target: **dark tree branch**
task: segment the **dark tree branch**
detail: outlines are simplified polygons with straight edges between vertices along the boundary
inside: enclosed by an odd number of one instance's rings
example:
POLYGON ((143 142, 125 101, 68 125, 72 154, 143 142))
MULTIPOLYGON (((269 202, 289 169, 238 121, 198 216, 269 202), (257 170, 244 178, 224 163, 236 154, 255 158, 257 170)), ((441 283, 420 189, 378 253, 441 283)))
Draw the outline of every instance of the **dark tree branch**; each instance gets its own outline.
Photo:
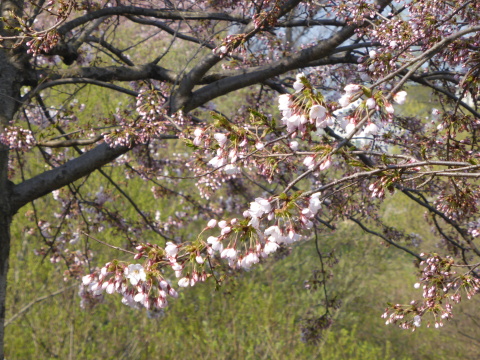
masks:
MULTIPOLYGON (((354 34, 354 30, 357 26, 350 26, 318 45, 312 48, 306 49, 299 54, 290 58, 290 64, 284 59, 276 63, 238 71, 231 75, 215 74, 204 76, 208 70, 212 68, 221 58, 215 54, 211 54, 201 62, 184 78, 176 95, 176 100, 172 104, 172 109, 177 110, 181 108, 183 103, 188 103, 185 110, 187 111, 195 108, 218 96, 259 82, 265 82, 266 79, 274 77, 290 70, 306 67, 346 63, 356 63, 357 58, 349 54, 343 58, 331 57, 324 59, 321 58, 341 52, 348 52, 360 48, 378 45, 373 43, 353 44, 335 49, 335 47, 343 42, 354 34), (223 84, 214 84, 210 87, 203 88, 197 91, 191 96, 188 95, 195 85, 210 83, 219 79, 224 80, 223 84), (207 100, 202 101, 202 95, 212 90, 216 94, 207 100), (233 78, 240 77, 241 82, 235 85, 233 78), (191 98, 196 96, 200 99, 197 105, 191 98), (319 48, 324 49, 319 56, 317 53, 319 48), (224 84, 230 89, 221 89, 224 84), (248 80, 246 76, 248 74, 253 74, 248 80), (255 78, 260 75, 259 79, 255 78), (217 94, 215 90, 219 90, 217 94), (191 107, 191 103, 195 104, 191 107)), ((293 1, 283 9, 282 15, 291 10, 297 3, 293 1)), ((384 6, 390 1, 383 1, 381 5, 384 6)), ((244 31, 248 33, 250 24, 244 31)), ((253 30, 249 37, 255 34, 253 30)))
POLYGON ((142 64, 144 65, 130 66, 118 66, 96 67, 79 67, 60 70, 55 73, 49 73, 43 70, 37 71, 36 79, 46 79, 45 82, 61 79, 70 78, 85 78, 98 80, 107 82, 112 81, 130 81, 151 79, 173 83, 177 82, 177 75, 172 71, 157 65, 151 64, 142 64))
POLYGON ((479 118, 480 118, 480 113, 464 102, 456 96, 443 88, 435 85, 426 80, 424 77, 420 76, 410 76, 410 80, 419 84, 424 85, 438 92, 443 94, 449 98, 455 101, 461 106, 475 116, 479 118))
POLYGON ((437 210, 435 207, 431 206, 422 194, 416 194, 421 198, 415 197, 409 190, 402 189, 402 192, 410 198, 425 208, 430 212, 437 215, 456 230, 469 245, 471 250, 478 256, 480 256, 480 252, 464 229, 463 229, 453 220, 449 218, 443 213, 437 210))
POLYGON ((302 27, 325 26, 337 26, 341 27, 347 24, 344 22, 333 19, 307 19, 305 20, 294 20, 276 23, 275 26, 276 28, 283 27, 287 28, 298 27, 302 27))
POLYGON ((144 221, 147 226, 153 231, 158 234, 162 237, 167 240, 173 240, 164 234, 151 223, 144 213, 133 199, 106 173, 101 169, 99 167, 98 171, 116 188, 118 192, 122 194, 123 197, 130 203, 137 213, 144 221))
POLYGON ((352 217, 348 217, 348 219, 349 219, 356 223, 360 228, 366 232, 376 236, 382 239, 388 243, 402 250, 415 257, 420 261, 424 260, 419 256, 419 255, 404 247, 389 239, 383 235, 377 232, 371 230, 366 227, 362 222, 357 219, 352 217))
MULTIPOLYGON (((211 84, 217 81, 224 79, 240 76, 244 76, 248 74, 255 73, 260 73, 270 66, 265 65, 255 67, 238 70, 229 70, 212 74, 209 74, 205 76, 200 80, 199 85, 207 84, 211 84)), ((332 56, 319 60, 314 61, 303 65, 302 68, 330 65, 348 63, 356 64, 357 57, 351 55, 347 55, 343 57, 332 56)), ((267 83, 268 80, 264 82, 267 83)))
POLYGON ((183 40, 195 43, 200 44, 210 49, 214 49, 215 45, 212 43, 207 43, 195 37, 186 35, 180 32, 176 31, 162 22, 154 20, 141 18, 137 17, 130 16, 126 17, 131 21, 136 23, 158 27, 158 28, 163 30, 167 33, 176 37, 183 40))
POLYGON ((88 36, 85 40, 86 42, 93 43, 97 43, 104 48, 114 55, 128 66, 134 66, 135 64, 127 57, 126 57, 120 49, 118 49, 103 39, 95 37, 96 36, 88 36))
MULTIPOLYGON (((184 106, 184 111, 187 112, 217 97, 239 89, 248 86, 258 83, 292 70, 302 68, 310 62, 330 56, 336 47, 352 36, 357 26, 352 25, 346 27, 335 34, 330 38, 321 42, 317 45, 303 50, 298 53, 286 58, 281 59, 277 61, 267 65, 259 67, 254 71, 220 80, 212 84, 206 86, 194 92, 188 102, 184 106)), ((174 112, 180 108, 172 108, 174 112)))
POLYGON ((456 247, 464 251, 468 250, 468 249, 464 247, 459 243, 454 240, 446 234, 440 226, 436 218, 435 213, 432 217, 436 228, 442 237, 456 247))
MULTIPOLYGON (((138 96, 137 92, 115 85, 111 83, 100 81, 92 79, 82 78, 68 78, 64 79, 60 79, 52 81, 45 82, 41 84, 34 89, 25 96, 28 97, 32 97, 36 95, 41 91, 47 88, 63 85, 70 84, 89 84, 111 89, 134 97, 138 96)), ((25 98, 21 100, 27 100, 25 98)))
MULTIPOLYGON (((193 89, 205 75, 209 70, 213 68, 216 64, 222 60, 222 57, 216 54, 212 53, 201 59, 193 69, 187 74, 182 79, 177 90, 173 96, 170 104, 172 112, 185 108, 186 113, 187 112, 212 99, 210 98, 204 102, 201 102, 193 107, 189 106, 192 101, 192 93, 193 89)), ((242 37, 242 41, 245 42, 252 38, 258 33, 263 30, 257 26, 254 21, 250 21, 241 31, 242 37)), ((278 14, 278 19, 293 10, 300 2, 300 0, 290 0, 281 8, 278 14)), ((255 82, 263 82, 269 78, 265 78, 255 82)), ((240 46, 240 43, 233 45, 236 47, 240 46)), ((222 93, 224 94, 233 90, 222 93)))
POLYGON ((103 135, 99 135, 95 137, 90 139, 77 139, 57 140, 53 140, 42 142, 37 144, 38 146, 54 148, 66 147, 91 145, 103 139, 103 135))
POLYGON ((217 20, 246 24, 250 22, 250 19, 231 16, 225 13, 217 13, 199 12, 178 10, 158 9, 153 9, 131 6, 121 6, 106 8, 91 12, 66 23, 59 27, 57 31, 61 35, 65 35, 77 27, 81 26, 95 19, 110 16, 126 16, 131 15, 152 17, 154 18, 174 20, 217 20))
POLYGON ((91 150, 76 158, 71 160, 60 166, 51 170, 45 172, 14 186, 11 198, 11 212, 13 216, 20 208, 30 202, 71 183, 85 176, 111 162, 121 155, 129 151, 129 147, 121 147, 111 148, 107 143, 102 143, 91 150))

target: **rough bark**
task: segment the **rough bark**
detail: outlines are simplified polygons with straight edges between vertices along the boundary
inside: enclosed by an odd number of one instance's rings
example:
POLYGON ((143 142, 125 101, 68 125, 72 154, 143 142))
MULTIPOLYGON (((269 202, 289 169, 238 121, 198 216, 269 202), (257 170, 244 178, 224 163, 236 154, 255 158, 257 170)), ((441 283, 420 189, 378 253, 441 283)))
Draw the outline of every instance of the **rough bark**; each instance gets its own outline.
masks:
MULTIPOLYGON (((8 263, 10 248, 10 226, 12 218, 10 206, 11 184, 8 178, 8 157, 9 153, 8 148, 0 144, 0 359, 4 359, 4 327, 6 311, 6 299, 7 283, 8 263)), ((23 64, 21 52, 13 48, 12 43, 6 41, 2 43, 3 49, 0 49, 0 133, 4 131, 5 126, 12 120, 13 116, 19 105, 18 100, 20 97, 20 89, 22 81, 23 64)), ((23 1, 1 1, 1 15, 6 23, 13 28, 16 26, 15 19, 11 14, 20 14, 23 7, 23 1)), ((14 31, 4 29, 3 22, 0 25, 0 36, 9 36, 14 35, 14 31)))
MULTIPOLYGON (((8 262, 10 247, 10 225, 12 219, 10 205, 10 198, 12 191, 12 185, 8 178, 8 148, 0 144, 0 359, 4 358, 4 330, 6 294, 7 284, 8 262)), ((1 132, 11 119, 15 110, 15 95, 18 99, 18 93, 16 83, 18 71, 9 61, 5 51, 0 50, 0 112, 1 132)))
MULTIPOLYGON (((8 178, 8 148, 0 144, 0 359, 4 359, 4 327, 6 308, 5 309, 7 284, 8 262, 10 247, 10 225, 12 220, 10 198, 12 191, 12 184, 8 178)), ((7 50, 0 50, 0 128, 2 133, 4 128, 12 118, 17 106, 16 100, 19 96, 20 81, 19 76, 21 73, 16 65, 14 56, 10 56, 7 50)))

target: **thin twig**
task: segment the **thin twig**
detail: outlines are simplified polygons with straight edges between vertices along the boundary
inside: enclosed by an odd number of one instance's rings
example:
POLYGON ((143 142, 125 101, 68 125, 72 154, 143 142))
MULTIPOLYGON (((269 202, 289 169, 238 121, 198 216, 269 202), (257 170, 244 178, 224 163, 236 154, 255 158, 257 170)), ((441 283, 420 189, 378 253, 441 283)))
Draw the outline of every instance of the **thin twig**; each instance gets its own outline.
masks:
POLYGON ((68 286, 54 292, 35 299, 26 305, 18 312, 8 319, 5 323, 5 327, 6 327, 13 322, 19 317, 25 314, 32 306, 49 298, 60 294, 74 287, 78 286, 78 284, 74 284, 69 286, 68 286))
POLYGON ((104 245, 114 249, 120 251, 130 254, 135 255, 137 255, 137 253, 124 249, 123 248, 112 245, 98 239, 92 236, 85 232, 81 231, 82 234, 104 245))

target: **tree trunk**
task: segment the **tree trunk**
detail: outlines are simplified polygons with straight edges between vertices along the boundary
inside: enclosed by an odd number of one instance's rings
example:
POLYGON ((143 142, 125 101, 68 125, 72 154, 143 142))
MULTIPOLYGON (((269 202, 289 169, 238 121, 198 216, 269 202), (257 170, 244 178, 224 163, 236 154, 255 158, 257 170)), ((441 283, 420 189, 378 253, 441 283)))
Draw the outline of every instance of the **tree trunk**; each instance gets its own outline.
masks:
MULTIPOLYGON (((0 360, 4 360, 4 327, 6 311, 6 298, 7 282, 8 264, 10 249, 10 227, 12 219, 11 203, 10 198, 11 198, 13 185, 8 178, 8 170, 9 148, 0 143, 0 360)), ((22 76, 24 68, 20 53, 15 54, 14 48, 8 49, 9 43, 3 42, 4 49, 0 49, 0 135, 5 131, 5 127, 9 125, 15 113, 19 106, 20 95, 20 90, 23 80, 22 76)), ((8 10, 12 10, 12 5, 8 2, 2 2, 2 16, 8 10)), ((9 35, 7 32, 0 28, 0 35, 9 35)))
MULTIPOLYGON (((8 270, 8 261, 10 249, 10 226, 11 222, 10 201, 10 196, 8 174, 8 158, 9 152, 7 147, 0 143, 0 360, 4 360, 4 328, 6 308, 5 309, 6 299, 7 276, 8 270)), ((5 127, 9 121, 7 104, 10 93, 8 87, 8 83, 3 83, 9 76, 4 69, 9 69, 6 60, 5 52, 0 50, 0 134, 4 132, 5 127)))
MULTIPOLYGON (((5 201, 3 185, 0 191, 3 195, 0 195, 2 200, 0 212, 0 359, 4 359, 4 334, 5 328, 4 328, 6 309, 5 305, 6 303, 7 278, 8 268, 8 263, 10 248, 10 229, 11 217, 8 213, 8 201, 5 201)), ((2 161, 4 157, 2 153, 2 161)))
MULTIPOLYGON (((8 176, 8 158, 9 152, 7 147, 0 143, 0 360, 4 360, 4 327, 6 310, 5 306, 6 302, 6 297, 8 262, 10 250, 10 229, 11 219, 10 202, 11 188, 8 176)), ((0 134, 4 132, 5 125, 8 124, 9 117, 5 116, 6 115, 5 99, 9 97, 9 92, 5 91, 9 85, 2 82, 7 76, 4 69, 6 68, 4 52, 0 51, 0 134)))

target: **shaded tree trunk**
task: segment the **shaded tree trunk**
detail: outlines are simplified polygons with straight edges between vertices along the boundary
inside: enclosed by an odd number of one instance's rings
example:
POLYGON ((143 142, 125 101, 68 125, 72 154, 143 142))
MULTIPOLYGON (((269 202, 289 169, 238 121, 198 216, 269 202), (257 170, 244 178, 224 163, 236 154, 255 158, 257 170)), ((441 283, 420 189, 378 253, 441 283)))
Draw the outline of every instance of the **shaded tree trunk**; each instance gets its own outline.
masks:
MULTIPOLYGON (((8 167, 9 149, 4 145, 0 143, 0 359, 4 359, 4 327, 6 311, 6 297, 8 266, 11 240, 10 233, 10 227, 12 219, 11 202, 11 198, 13 185, 8 178, 8 167)), ((5 127, 9 125, 15 113, 19 106, 20 90, 23 81, 22 76, 24 68, 20 59, 22 57, 20 53, 16 54, 13 47, 7 48, 13 45, 6 42, 1 44, 4 48, 0 50, 0 134, 5 131, 5 127)), ((12 3, 6 2, 2 2, 2 17, 7 12, 12 10, 12 3)), ((12 35, 1 29, 0 35, 12 35)))
MULTIPOLYGON (((8 268, 8 261, 10 249, 10 231, 11 217, 8 213, 8 201, 4 201, 5 197, 5 187, 3 182, 0 190, 1 194, 0 196, 2 200, 0 212, 0 359, 4 359, 4 334, 5 328, 4 328, 6 309, 5 305, 6 303, 7 278, 8 268)), ((3 153, 1 163, 4 159, 3 153)))
MULTIPOLYGON (((5 309, 7 283, 8 263, 10 248, 10 228, 12 217, 10 198, 12 194, 12 184, 8 178, 8 159, 9 151, 6 146, 0 144, 0 359, 4 359, 4 327, 6 308, 5 309)), ((16 70, 9 62, 5 52, 0 50, 0 120, 1 124, 0 133, 3 133, 6 126, 12 118, 16 107, 14 90, 17 86, 16 81, 16 70)))
MULTIPOLYGON (((0 359, 4 359, 4 327, 6 308, 5 309, 7 281, 8 265, 8 261, 10 249, 10 226, 11 222, 10 199, 11 194, 8 177, 8 156, 9 152, 6 146, 0 144, 0 359)), ((10 95, 8 78, 11 76, 5 70, 9 68, 6 59, 5 52, 1 51, 0 54, 0 114, 1 128, 0 133, 2 133, 10 118, 8 109, 9 95, 10 95)))

